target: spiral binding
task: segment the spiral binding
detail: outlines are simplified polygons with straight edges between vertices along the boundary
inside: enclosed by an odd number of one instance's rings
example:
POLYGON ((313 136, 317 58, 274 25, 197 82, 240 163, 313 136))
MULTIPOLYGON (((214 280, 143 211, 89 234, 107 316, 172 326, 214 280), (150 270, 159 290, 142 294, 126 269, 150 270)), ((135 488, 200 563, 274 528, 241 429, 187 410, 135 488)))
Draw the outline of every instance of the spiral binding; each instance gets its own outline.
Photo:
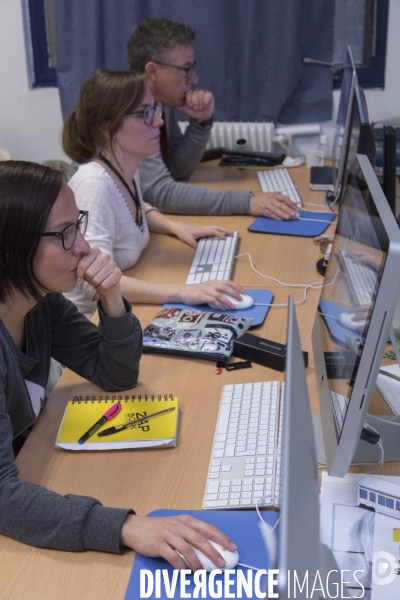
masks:
POLYGON ((116 396, 99 396, 74 396, 72 402, 73 403, 85 403, 85 404, 89 403, 104 402, 106 403, 138 401, 139 402, 159 402, 166 401, 170 400, 174 398, 173 394, 166 395, 162 396, 160 393, 157 397, 154 395, 149 396, 146 394, 143 396, 139 394, 138 396, 134 395, 116 396))

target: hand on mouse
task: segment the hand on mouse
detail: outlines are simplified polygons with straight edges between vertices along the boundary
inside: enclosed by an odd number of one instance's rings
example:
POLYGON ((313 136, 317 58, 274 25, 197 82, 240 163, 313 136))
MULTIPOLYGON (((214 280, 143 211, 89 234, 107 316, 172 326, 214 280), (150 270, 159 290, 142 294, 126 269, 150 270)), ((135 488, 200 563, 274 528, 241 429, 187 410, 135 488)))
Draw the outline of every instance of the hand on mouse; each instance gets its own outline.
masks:
POLYGON ((200 569, 201 564, 192 548, 197 548, 210 558, 212 562, 222 569, 225 565, 225 561, 207 539, 213 540, 231 552, 237 551, 237 546, 225 535, 215 527, 188 515, 182 515, 170 517, 142 517, 130 514, 126 518, 122 526, 120 538, 120 544, 131 548, 145 556, 156 557, 164 557, 175 569, 186 569, 187 565, 176 551, 183 555, 193 571, 200 569))
POLYGON ((227 295, 237 299, 239 302, 241 299, 241 294, 244 294, 244 289, 237 284, 229 280, 225 281, 215 280, 210 281, 197 284, 180 286, 178 292, 172 300, 167 300, 170 302, 175 300, 181 302, 190 306, 200 304, 211 304, 219 310, 225 310, 227 309, 234 310, 235 306, 225 297, 227 295))
POLYGON ((274 192, 268 193, 259 192, 253 194, 250 200, 249 206, 251 215, 256 216, 263 216, 278 220, 288 220, 295 217, 297 213, 297 206, 286 196, 282 194, 274 192))

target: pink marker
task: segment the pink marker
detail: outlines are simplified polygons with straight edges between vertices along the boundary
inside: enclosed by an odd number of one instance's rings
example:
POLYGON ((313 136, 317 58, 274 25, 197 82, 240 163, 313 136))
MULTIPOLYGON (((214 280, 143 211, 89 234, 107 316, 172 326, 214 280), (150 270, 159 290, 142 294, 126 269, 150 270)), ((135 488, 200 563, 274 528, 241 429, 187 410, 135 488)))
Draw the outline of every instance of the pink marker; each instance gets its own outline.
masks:
POLYGON ((98 430, 105 422, 110 420, 118 414, 122 407, 121 403, 118 402, 112 406, 109 410, 107 410, 105 414, 78 440, 78 444, 82 444, 98 430))

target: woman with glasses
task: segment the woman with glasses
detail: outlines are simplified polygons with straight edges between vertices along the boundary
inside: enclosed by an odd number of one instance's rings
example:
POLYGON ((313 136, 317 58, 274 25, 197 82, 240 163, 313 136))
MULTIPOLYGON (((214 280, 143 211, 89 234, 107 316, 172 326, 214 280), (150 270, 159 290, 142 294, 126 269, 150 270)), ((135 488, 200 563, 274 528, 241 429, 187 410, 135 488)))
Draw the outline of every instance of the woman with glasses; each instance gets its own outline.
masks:
POLYGON ((34 546, 71 551, 91 549, 122 553, 128 546, 149 556, 163 556, 177 568, 185 568, 185 564, 175 550, 179 551, 195 569, 201 567, 191 546, 201 549, 214 561, 223 566, 225 562, 206 539, 212 539, 225 547, 235 549, 227 537, 211 526, 187 516, 166 519, 141 517, 129 509, 103 507, 97 499, 71 494, 63 496, 36 484, 19 479, 14 457, 45 404, 45 391, 52 357, 105 390, 118 391, 130 389, 136 385, 142 348, 141 328, 129 304, 121 295, 120 282, 121 272, 108 255, 95 248, 91 248, 83 236, 87 225, 88 213, 78 210, 72 190, 63 182, 62 173, 37 164, 19 161, 0 162, 0 534, 34 546), (98 306, 100 322, 98 327, 86 319, 62 293, 73 290, 78 277, 91 283, 99 298, 98 306))
MULTIPOLYGON (((144 76, 132 72, 100 70, 82 85, 79 102, 66 119, 63 134, 63 146, 66 154, 81 165, 69 183, 75 194, 78 207, 89 209, 90 215, 87 237, 89 243, 108 253, 122 270, 133 267, 149 240, 149 231, 174 235, 187 244, 196 247, 198 238, 213 235, 222 238, 232 233, 222 227, 189 225, 170 219, 148 204, 144 203, 141 196, 138 168, 142 158, 156 154, 160 149, 161 104, 156 104, 145 84, 144 76)), ((235 308, 224 294, 240 299, 243 288, 230 281, 212 281, 188 286, 181 284, 158 284, 122 275, 121 285, 124 296, 133 303, 147 303, 182 302, 190 305, 210 302, 219 309, 235 308)), ((80 280, 75 290, 68 296, 85 315, 90 317, 95 308, 95 290, 86 282, 80 280)))

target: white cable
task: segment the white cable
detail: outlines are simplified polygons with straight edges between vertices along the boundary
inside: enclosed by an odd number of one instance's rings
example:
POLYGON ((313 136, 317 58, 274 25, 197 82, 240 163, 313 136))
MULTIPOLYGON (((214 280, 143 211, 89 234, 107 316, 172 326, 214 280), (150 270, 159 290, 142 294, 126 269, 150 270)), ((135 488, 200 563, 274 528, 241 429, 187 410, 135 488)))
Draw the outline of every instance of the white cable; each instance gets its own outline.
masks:
POLYGON ((272 280, 281 285, 288 287, 295 287, 304 288, 318 286, 322 286, 324 282, 320 281, 308 284, 293 284, 285 283, 271 276, 266 275, 258 271, 254 266, 251 256, 249 252, 245 252, 235 256, 235 260, 236 259, 243 256, 248 256, 250 264, 255 273, 261 276, 272 280))
MULTIPOLYGON (((378 467, 370 471, 367 471, 364 473, 369 474, 374 473, 378 471, 383 467, 384 459, 384 450, 383 445, 381 439, 377 442, 380 448, 381 452, 381 457, 378 463, 378 467)), ((372 464, 374 463, 369 463, 372 464)))
POLYGON ((264 520, 260 512, 259 508, 261 501, 262 501, 268 498, 272 498, 273 494, 272 493, 265 496, 260 497, 257 502, 256 506, 256 510, 259 518, 263 524, 264 524, 273 532, 278 524, 281 518, 281 516, 278 518, 274 526, 272 527, 264 520))
MULTIPOLYGON (((248 568, 246 569, 251 569, 255 571, 259 571, 261 569, 248 565, 244 563, 238 562, 237 565, 243 567, 248 568)), ((268 575, 268 572, 267 573, 268 575)))
MULTIPOLYGON (((267 528, 267 535, 263 538, 267 546, 268 555, 272 563, 275 563, 276 559, 276 540, 274 535, 272 540, 270 536, 274 531, 279 522, 281 517, 278 518, 274 526, 272 528, 263 518, 259 510, 259 503, 267 498, 271 498, 274 494, 269 494, 258 499, 256 506, 256 510, 259 517, 263 525, 263 526, 267 528)), ((250 565, 244 563, 238 562, 238 566, 244 567, 252 570, 259 571, 260 569, 250 565)), ((267 573, 268 576, 268 570, 267 573)))
POLYGON ((306 221, 312 222, 316 222, 325 223, 331 224, 336 226, 338 224, 333 222, 335 221, 330 221, 319 219, 309 219, 298 216, 298 217, 293 220, 297 220, 306 221))
MULTIPOLYGON (((308 205, 317 206, 321 208, 319 209, 325 209, 325 206, 322 206, 316 203, 307 202, 303 202, 303 204, 308 205)), ((314 212, 326 212, 330 214, 334 213, 333 214, 337 215, 339 214, 335 212, 328 208, 325 210, 321 211, 311 211, 314 212)), ((301 208, 301 210, 306 210, 308 209, 301 208)))
MULTIPOLYGON (((400 423, 393 421, 391 421, 381 417, 367 413, 367 416, 380 421, 383 421, 384 423, 400 427, 400 423)), ((373 429, 370 425, 369 426, 373 429)), ((378 431, 377 433, 379 433, 378 431)))
POLYGON ((338 317, 336 317, 332 315, 330 315, 320 312, 319 314, 322 316, 327 317, 325 318, 330 318, 335 320, 339 320, 338 317))
MULTIPOLYGON (((369 474, 374 473, 382 468, 384 461, 384 450, 381 438, 377 443, 381 451, 381 455, 379 461, 369 462, 362 462, 364 463, 359 462, 355 463, 356 462, 351 462, 351 466, 364 466, 368 464, 375 465, 377 464, 379 466, 377 468, 370 471, 363 472, 363 474, 369 474)), ((376 434, 380 435, 378 431, 373 427, 369 423, 368 425, 369 429, 376 433, 376 434)), ((373 417, 379 420, 385 420, 375 416, 367 413, 367 416, 373 417)), ((391 423, 399 426, 400 424, 396 423, 391 423)))
MULTIPOLYGON (((249 260, 250 265, 254 272, 262 277, 269 279, 276 282, 276 283, 285 287, 291 287, 300 288, 304 289, 303 299, 294 302, 295 305, 302 304, 306 301, 307 293, 309 289, 322 289, 323 286, 327 287, 331 286, 334 282, 337 276, 341 269, 337 269, 335 275, 332 280, 328 285, 323 281, 316 282, 308 284, 291 284, 282 282, 275 278, 271 276, 266 275, 260 272, 255 268, 253 263, 252 258, 249 252, 245 252, 235 256, 235 260, 236 259, 243 256, 247 256, 249 260)), ((288 303, 281 304, 271 303, 254 303, 255 306, 283 307, 287 307, 288 303)))
POLYGON ((269 559, 269 568, 275 569, 277 562, 277 539, 274 531, 279 522, 281 517, 278 518, 274 526, 272 528, 263 518, 259 510, 259 506, 261 502, 267 498, 273 497, 273 494, 269 494, 260 498, 259 498, 256 504, 256 510, 259 518, 261 522, 260 525, 260 529, 263 538, 266 545, 269 559))

